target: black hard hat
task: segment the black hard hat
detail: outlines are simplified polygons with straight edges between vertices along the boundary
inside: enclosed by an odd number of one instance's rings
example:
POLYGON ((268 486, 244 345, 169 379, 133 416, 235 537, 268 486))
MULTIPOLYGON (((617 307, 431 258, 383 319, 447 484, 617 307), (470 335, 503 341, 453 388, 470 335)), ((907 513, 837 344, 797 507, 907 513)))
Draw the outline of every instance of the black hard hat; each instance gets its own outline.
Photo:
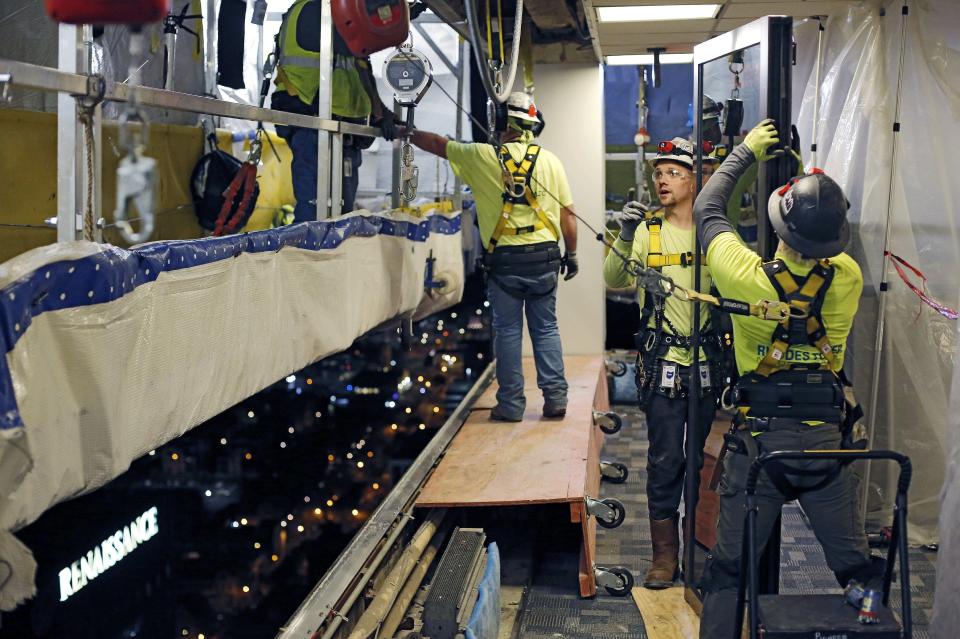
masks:
POLYGON ((792 180, 788 184, 773 192, 768 201, 768 216, 777 234, 787 245, 805 256, 818 259, 836 256, 843 251, 849 240, 850 232, 846 217, 849 204, 840 186, 817 168, 812 173, 792 180))
POLYGON ((719 118, 723 108, 722 104, 714 99, 710 95, 703 94, 702 99, 702 109, 703 119, 706 120, 713 118, 719 118))

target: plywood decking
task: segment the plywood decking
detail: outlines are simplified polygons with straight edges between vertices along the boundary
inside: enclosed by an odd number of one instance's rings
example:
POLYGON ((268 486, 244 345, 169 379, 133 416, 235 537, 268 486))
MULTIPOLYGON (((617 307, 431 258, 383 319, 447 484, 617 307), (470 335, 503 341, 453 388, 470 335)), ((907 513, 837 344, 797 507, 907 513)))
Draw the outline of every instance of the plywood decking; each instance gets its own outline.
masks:
POLYGON ((489 411, 496 403, 496 383, 492 384, 476 403, 470 415, 452 442, 418 498, 417 507, 484 507, 568 503, 570 516, 564 524, 578 526, 582 537, 579 567, 579 591, 582 597, 596 595, 596 585, 593 573, 596 537, 596 520, 585 513, 584 496, 599 497, 600 482, 599 459, 604 435, 593 422, 593 410, 609 410, 606 376, 603 359, 598 356, 565 357, 565 373, 569 387, 567 413, 564 419, 547 419, 542 416, 542 397, 537 385, 533 358, 524 358, 525 391, 527 406, 523 421, 515 423, 496 422, 489 420, 489 411))
POLYGON ((685 600, 682 585, 660 590, 651 590, 635 586, 632 591, 633 598, 641 614, 648 639, 696 639, 699 634, 699 617, 685 600))
POLYGON ((582 500, 589 483, 599 484, 598 464, 586 465, 592 446, 597 446, 596 453, 599 460, 599 446, 591 441, 599 431, 592 424, 592 412, 598 391, 598 379, 605 381, 602 358, 594 356, 565 357, 565 368, 569 387, 567 416, 562 419, 546 419, 541 416, 542 404, 532 358, 524 358, 525 393, 527 397, 527 409, 522 422, 512 423, 490 421, 489 411, 495 404, 496 383, 492 384, 477 402, 470 416, 453 441, 419 497, 416 505, 424 507, 456 507, 561 503, 582 500), (588 481, 588 472, 596 474, 596 482, 588 481))

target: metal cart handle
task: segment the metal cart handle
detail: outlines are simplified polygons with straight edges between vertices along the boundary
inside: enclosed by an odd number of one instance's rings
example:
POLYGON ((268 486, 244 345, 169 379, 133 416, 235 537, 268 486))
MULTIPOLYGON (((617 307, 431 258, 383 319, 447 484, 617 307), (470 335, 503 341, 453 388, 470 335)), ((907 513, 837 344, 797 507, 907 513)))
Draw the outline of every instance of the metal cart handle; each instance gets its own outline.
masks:
POLYGON ((909 457, 896 452, 884 450, 807 450, 803 451, 777 451, 762 453, 751 463, 746 480, 746 523, 741 556, 741 576, 738 590, 736 622, 734 628, 733 639, 741 638, 743 618, 743 602, 745 593, 749 609, 749 639, 757 639, 759 622, 759 606, 756 537, 756 490, 760 472, 767 463, 782 460, 807 460, 822 459, 842 461, 871 460, 889 460, 897 462, 900 467, 894 511, 893 532, 886 562, 883 586, 883 605, 888 604, 894 562, 899 551, 899 563, 901 598, 901 616, 904 639, 912 639, 912 619, 907 549, 907 493, 912 475, 912 467, 909 457), (746 585, 742 576, 745 570, 748 577, 746 585))

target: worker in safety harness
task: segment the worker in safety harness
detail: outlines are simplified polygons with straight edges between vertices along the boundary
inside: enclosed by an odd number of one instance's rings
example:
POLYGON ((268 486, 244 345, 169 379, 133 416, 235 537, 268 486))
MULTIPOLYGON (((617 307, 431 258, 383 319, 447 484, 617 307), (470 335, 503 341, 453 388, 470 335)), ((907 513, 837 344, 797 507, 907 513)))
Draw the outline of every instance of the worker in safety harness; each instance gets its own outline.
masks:
MULTIPOLYGON (((316 0, 297 0, 284 15, 277 39, 277 69, 275 81, 276 88, 271 99, 272 109, 315 116, 319 114, 320 58, 320 2, 316 0)), ((373 115, 372 125, 379 127, 385 140, 392 140, 395 134, 393 113, 381 102, 368 58, 355 58, 334 26, 333 31, 334 67, 331 82, 331 111, 334 119, 367 125, 369 116, 373 115)), ((316 221, 318 130, 278 125, 276 133, 288 141, 292 154, 292 179, 296 206, 294 212, 295 222, 316 221)), ((362 161, 361 150, 370 146, 373 140, 367 137, 343 135, 342 212, 353 211, 359 179, 359 168, 362 161)))
POLYGON ((521 352, 523 317, 525 311, 534 353, 538 385, 544 396, 543 416, 562 417, 566 413, 567 391, 556 313, 556 296, 559 271, 567 281, 577 275, 577 230, 570 188, 560 159, 533 141, 542 128, 542 117, 529 94, 514 91, 507 100, 507 128, 495 145, 479 143, 458 143, 427 131, 414 130, 410 141, 419 148, 447 159, 454 171, 473 190, 481 238, 484 245, 489 299, 492 307, 498 385, 497 402, 491 413, 491 420, 521 421, 525 407, 521 352), (566 253, 562 258, 558 240, 562 235, 566 253))
MULTIPOLYGON (((862 274, 856 262, 842 251, 848 242, 847 201, 839 185, 819 171, 795 179, 769 196, 768 216, 780 239, 775 261, 766 263, 740 241, 726 214, 727 202, 739 177, 756 162, 770 159, 769 149, 779 142, 775 125, 768 119, 755 127, 726 159, 696 201, 695 214, 712 279, 722 296, 744 300, 779 299, 804 312, 782 323, 733 314, 735 354, 740 377, 735 391, 739 415, 725 441, 716 545, 708 558, 700 586, 705 596, 699 637, 729 639, 734 633, 741 556, 745 506, 745 480, 750 463, 760 452, 779 450, 840 449, 843 393, 838 377, 862 287, 862 274)), ((842 587, 852 579, 877 589, 882 578, 882 566, 871 561, 865 533, 856 516, 858 499, 849 466, 826 460, 770 464, 761 474, 757 489, 759 509, 757 521, 758 551, 763 549, 784 501, 798 499, 825 551, 827 562, 842 587)))
MULTIPOLYGON (((645 411, 649 445, 647 459, 647 492, 653 560, 644 580, 644 586, 656 589, 670 587, 678 575, 679 532, 678 519, 686 466, 684 446, 688 409, 689 370, 693 363, 691 346, 692 306, 674 297, 658 297, 637 289, 641 308, 640 330, 636 337, 638 351, 637 386, 640 407, 645 411)), ((638 202, 630 202, 624 207, 620 234, 613 246, 640 264, 661 272, 679 285, 694 289, 695 229, 693 219, 695 190, 693 145, 682 137, 660 143, 658 154, 651 160, 655 187, 663 208, 649 213, 638 202)), ((700 429, 696 435, 697 469, 703 464, 703 446, 713 421, 716 407, 715 381, 720 381, 707 359, 718 356, 716 335, 707 328, 709 313, 705 305, 701 308, 702 344, 700 367, 701 393, 697 400, 700 429)), ((623 288, 635 285, 635 277, 624 268, 623 260, 611 250, 603 268, 605 283, 612 288, 623 288)), ((702 268, 699 290, 708 290, 710 285, 708 269, 702 268)))

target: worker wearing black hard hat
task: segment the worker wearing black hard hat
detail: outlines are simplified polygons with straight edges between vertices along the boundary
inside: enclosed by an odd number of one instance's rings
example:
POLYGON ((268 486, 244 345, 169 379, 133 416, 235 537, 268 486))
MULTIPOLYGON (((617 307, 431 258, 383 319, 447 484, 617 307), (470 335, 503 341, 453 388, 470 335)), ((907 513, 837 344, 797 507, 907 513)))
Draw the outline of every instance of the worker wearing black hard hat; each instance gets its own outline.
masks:
MULTIPOLYGON (((781 241, 774 261, 767 263, 740 241, 726 215, 727 202, 739 178, 756 162, 769 160, 779 140, 775 125, 768 119, 753 129, 718 169, 696 200, 694 211, 713 282, 723 297, 750 301, 777 299, 806 310, 806 316, 775 322, 753 317, 733 315, 734 345, 740 378, 735 393, 738 408, 735 431, 727 438, 720 487, 720 510, 716 544, 709 556, 700 585, 705 597, 699 637, 727 639, 733 635, 737 609, 736 592, 740 575, 746 479, 751 462, 761 451, 841 449, 843 394, 838 377, 862 288, 862 274, 854 259, 842 252, 849 240, 848 203, 840 186, 820 170, 794 179, 769 196, 768 216, 781 241)), ((882 570, 871 561, 865 533, 856 516, 858 498, 850 468, 829 460, 773 463, 760 476, 758 485, 757 550, 764 546, 785 500, 798 499, 823 547, 828 564, 842 587, 853 579, 874 587, 882 577, 882 570)))

